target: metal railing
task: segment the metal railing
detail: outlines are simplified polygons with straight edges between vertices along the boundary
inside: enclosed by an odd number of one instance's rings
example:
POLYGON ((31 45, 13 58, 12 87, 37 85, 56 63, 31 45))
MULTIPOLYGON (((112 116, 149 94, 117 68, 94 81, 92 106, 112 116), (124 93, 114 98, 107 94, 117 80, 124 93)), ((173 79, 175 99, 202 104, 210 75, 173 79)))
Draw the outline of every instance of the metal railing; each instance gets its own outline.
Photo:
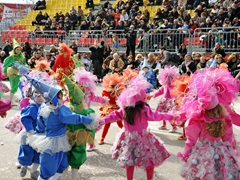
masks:
MULTIPOLYGON (((148 53, 149 52, 159 52, 159 46, 165 46, 167 50, 173 53, 177 52, 179 48, 182 43, 186 44, 188 53, 195 52, 201 52, 212 51, 214 47, 216 42, 221 43, 225 51, 230 53, 235 52, 239 49, 240 43, 240 34, 239 27, 228 27, 227 29, 222 27, 223 28, 198 28, 193 32, 188 31, 184 33, 182 31, 174 29, 152 29, 145 33, 140 31, 137 32, 136 45, 136 52, 148 53)), ((98 43, 104 40, 105 45, 109 45, 112 49, 115 48, 121 52, 126 52, 126 45, 127 41, 126 36, 126 32, 123 30, 91 30, 81 31, 77 30, 69 31, 68 35, 65 31, 41 31, 37 32, 27 31, 16 31, 1 31, 2 43, 6 40, 10 40, 14 37, 23 44, 26 40, 27 41, 33 44, 46 45, 54 44, 57 45, 58 43, 63 41, 70 45, 73 40, 77 43, 79 47, 78 51, 85 51, 89 52, 89 48, 97 39, 98 43)))

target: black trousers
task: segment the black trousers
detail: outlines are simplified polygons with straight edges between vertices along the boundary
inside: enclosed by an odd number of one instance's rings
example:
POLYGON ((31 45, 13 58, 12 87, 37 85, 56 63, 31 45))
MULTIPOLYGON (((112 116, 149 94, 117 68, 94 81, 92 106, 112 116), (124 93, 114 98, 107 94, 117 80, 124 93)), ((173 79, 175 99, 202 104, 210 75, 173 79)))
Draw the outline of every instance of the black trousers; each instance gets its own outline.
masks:
POLYGON ((128 57, 130 53, 130 50, 134 59, 135 59, 135 45, 127 45, 126 54, 128 57))

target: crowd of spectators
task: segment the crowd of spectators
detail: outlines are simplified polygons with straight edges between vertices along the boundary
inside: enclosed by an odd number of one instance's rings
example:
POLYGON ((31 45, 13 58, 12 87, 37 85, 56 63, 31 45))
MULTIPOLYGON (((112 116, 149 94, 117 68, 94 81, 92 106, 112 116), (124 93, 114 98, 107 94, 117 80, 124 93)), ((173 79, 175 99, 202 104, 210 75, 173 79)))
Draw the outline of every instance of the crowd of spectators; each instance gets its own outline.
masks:
MULTIPOLYGON (((193 1, 183 1, 185 0, 173 1, 149 0, 149 6, 154 5, 162 5, 163 9, 158 8, 153 18, 150 17, 150 13, 146 8, 143 13, 139 9, 143 4, 143 0, 128 0, 125 2, 121 0, 113 7, 109 0, 106 1, 95 14, 92 11, 85 17, 80 5, 77 10, 73 6, 69 12, 63 15, 62 12, 56 13, 54 17, 50 18, 46 12, 43 16, 40 11, 32 25, 38 24, 33 35, 55 35, 63 39, 70 29, 84 30, 88 30, 88 37, 99 37, 94 35, 94 30, 96 30, 108 33, 110 31, 118 30, 117 33, 106 34, 107 37, 119 36, 120 30, 126 39, 126 53, 117 53, 117 49, 102 41, 95 41, 93 45, 89 48, 92 54, 83 53, 79 53, 77 45, 75 41, 70 44, 73 49, 76 58, 83 61, 88 71, 93 68, 100 81, 105 74, 109 72, 116 72, 121 73, 123 69, 128 67, 141 70, 141 65, 144 58, 148 59, 150 69, 156 77, 161 68, 167 65, 174 65, 178 67, 181 74, 185 73, 189 74, 193 73, 198 69, 207 67, 218 68, 228 68, 234 77, 239 77, 240 67, 240 61, 238 53, 233 53, 225 58, 228 46, 237 48, 240 43, 239 26, 240 7, 238 1, 225 0, 193 1), (189 54, 186 46, 183 42, 183 38, 192 33, 197 33, 203 43, 206 47, 206 51, 212 53, 209 61, 204 54, 198 53, 189 54), (154 54, 150 53, 145 57, 140 54, 136 54, 135 49, 141 50, 146 42, 150 44, 149 48, 154 50, 154 54), (176 47, 176 54, 170 53, 168 47, 176 47), (194 10, 194 15, 191 17, 187 9, 194 10), (197 28, 211 28, 209 29, 203 29, 196 32, 197 28), (44 25, 43 31, 40 29, 39 25, 44 25), (139 42, 137 45, 135 39, 139 38, 139 42)), ((50 52, 43 52, 43 47, 37 48, 35 44, 33 48, 25 43, 24 48, 25 55, 28 59, 29 66, 33 67, 35 60, 42 58, 46 58, 53 63, 58 51, 52 44, 50 52)), ((90 7, 85 8, 94 8, 94 4, 90 7)), ((87 3, 93 3, 88 0, 87 3)))

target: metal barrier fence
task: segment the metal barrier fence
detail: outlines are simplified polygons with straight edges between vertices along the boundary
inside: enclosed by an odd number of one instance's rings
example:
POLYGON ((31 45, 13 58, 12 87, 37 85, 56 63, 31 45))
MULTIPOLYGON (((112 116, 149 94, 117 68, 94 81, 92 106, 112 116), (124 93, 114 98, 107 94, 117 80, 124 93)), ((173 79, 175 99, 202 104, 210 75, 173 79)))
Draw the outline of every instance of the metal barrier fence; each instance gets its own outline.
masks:
POLYGON ((29 42, 30 44, 45 45, 49 45, 53 44, 57 45, 62 39, 62 41, 66 38, 66 34, 64 31, 60 32, 54 31, 44 31, 44 34, 43 31, 36 31, 36 32, 21 30, 11 30, 9 31, 2 31, 1 33, 2 41, 3 43, 7 41, 12 42, 12 38, 14 38, 20 43, 24 44, 25 42, 29 42))
MULTIPOLYGON (((168 51, 172 52, 177 52, 179 48, 182 43, 186 44, 188 53, 194 52, 201 52, 212 51, 214 47, 216 42, 221 43, 225 51, 230 52, 235 52, 239 49, 240 43, 240 31, 239 27, 223 27, 221 28, 198 28, 191 32, 186 30, 166 29, 152 29, 147 32, 140 31, 136 32, 137 36, 136 41, 136 52, 148 53, 149 52, 158 52, 160 46, 165 46, 168 51)), ((123 30, 101 30, 71 31, 67 34, 63 31, 35 31, 37 32, 27 31, 16 30, 12 31, 1 31, 1 38, 2 42, 9 41, 14 37, 21 43, 23 43, 27 41, 32 44, 45 45, 57 44, 63 41, 70 45, 71 41, 75 41, 79 47, 78 51, 85 51, 89 52, 89 48, 97 39, 98 43, 104 40, 105 45, 109 45, 112 49, 115 48, 119 51, 124 52, 126 51, 126 45, 127 41, 126 36, 126 32, 123 30)))
POLYGON ((222 48, 227 52, 235 52, 239 50, 240 46, 240 27, 215 27, 211 28, 196 28, 192 36, 194 42, 196 42, 195 47, 195 49, 201 49, 205 52, 214 52, 214 48, 216 43, 220 43, 222 48))

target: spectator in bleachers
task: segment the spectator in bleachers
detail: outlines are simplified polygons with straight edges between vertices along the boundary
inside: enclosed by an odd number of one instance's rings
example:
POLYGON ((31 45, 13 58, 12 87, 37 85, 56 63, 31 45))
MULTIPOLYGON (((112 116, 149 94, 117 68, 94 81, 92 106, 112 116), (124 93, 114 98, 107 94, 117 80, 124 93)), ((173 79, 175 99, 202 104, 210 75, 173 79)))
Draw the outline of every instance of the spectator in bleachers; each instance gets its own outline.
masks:
POLYGON ((189 21, 190 24, 191 19, 195 22, 197 23, 195 24, 200 24, 202 22, 200 17, 196 11, 193 16, 189 21))
POLYGON ((122 21, 128 21, 129 19, 129 17, 126 11, 127 10, 123 10, 121 14, 120 19, 122 21))
POLYGON ((236 53, 232 53, 228 58, 228 68, 231 73, 234 77, 240 72, 240 61, 237 57, 237 54, 236 53))
POLYGON ((90 11, 87 16, 86 19, 88 22, 95 21, 95 16, 93 15, 91 11, 90 11))
POLYGON ((159 52, 160 50, 159 54, 160 52, 161 62, 162 66, 169 65, 172 63, 170 61, 171 57, 171 53, 170 52, 166 50, 166 48, 162 46, 161 48, 160 46, 159 52))
POLYGON ((73 40, 70 46, 68 46, 72 49, 73 49, 74 52, 72 53, 76 54, 78 51, 78 47, 75 41, 73 40))
POLYGON ((32 54, 32 49, 29 43, 30 42, 25 42, 23 48, 22 47, 22 52, 25 52, 25 56, 26 60, 30 59, 30 58, 32 54))
POLYGON ((113 60, 110 61, 109 68, 110 69, 112 73, 121 73, 125 65, 124 61, 121 59, 119 57, 118 53, 114 53, 113 56, 113 60))
POLYGON ((5 45, 3 49, 3 50, 6 54, 7 58, 9 55, 10 51, 12 51, 12 49, 13 49, 11 44, 7 41, 5 41, 5 45))
POLYGON ((69 32, 71 29, 71 22, 69 21, 69 17, 66 17, 64 23, 64 28, 67 34, 68 32, 69 34, 69 32))
POLYGON ((185 44, 181 44, 179 50, 178 48, 178 53, 179 53, 183 56, 181 57, 185 57, 185 56, 187 53, 187 49, 185 44))
POLYGON ((35 21, 32 21, 32 26, 36 25, 34 24, 41 25, 42 25, 42 21, 44 18, 41 11, 40 10, 35 19, 35 21))
POLYGON ((189 30, 191 34, 194 34, 196 29, 198 28, 198 24, 197 26, 198 23, 192 19, 190 19, 189 24, 189 30))
POLYGON ((2 50, 0 53, 0 62, 3 63, 4 59, 7 57, 5 51, 2 50))
POLYGON ((169 11, 172 10, 172 1, 170 0, 163 0, 162 6, 164 7, 168 7, 167 8, 169 11))
POLYGON ((61 16, 64 20, 65 18, 65 17, 63 13, 61 12, 63 11, 59 11, 59 15, 58 13, 59 17, 60 20, 61 16))
POLYGON ((189 32, 189 26, 187 21, 183 21, 182 24, 182 29, 184 34, 188 34, 189 32))
POLYGON ((92 8, 90 9, 94 10, 94 4, 93 0, 87 0, 86 3, 86 9, 88 8, 92 8))
POLYGON ((240 26, 240 22, 238 18, 239 17, 235 17, 232 22, 232 26, 236 26, 234 27, 239 26, 240 26))
POLYGON ((83 21, 85 18, 84 13, 82 9, 81 10, 81 6, 78 6, 77 14, 79 23, 80 25, 81 21, 83 21))
MULTIPOLYGON (((88 30, 89 27, 86 21, 82 21, 80 26, 80 30, 88 30)), ((93 22, 92 20, 91 22, 93 22)))
MULTIPOLYGON (((110 61, 113 59, 111 57, 107 57, 103 62, 102 67, 102 78, 108 73, 110 72, 109 65, 110 65, 110 61)), ((112 53, 113 55, 113 52, 112 53)))
POLYGON ((226 10, 229 6, 230 8, 233 2, 232 1, 232 0, 224 0, 223 5, 223 6, 226 10))
POLYGON ((59 27, 60 25, 61 23, 61 27, 64 27, 64 21, 63 17, 60 17, 59 21, 57 23, 59 27))
POLYGON ((109 56, 112 51, 112 50, 109 44, 106 44, 105 49, 104 47, 104 51, 103 58, 105 59, 109 56))
POLYGON ((183 30, 180 26, 174 35, 173 46, 174 47, 176 47, 177 45, 178 49, 180 45, 184 42, 184 38, 186 37, 186 34, 183 33, 183 30))
POLYGON ((77 12, 75 8, 74 7, 73 5, 70 10, 70 15, 73 11, 76 15, 77 12))
POLYGON ((46 25, 47 23, 50 28, 52 24, 53 23, 50 17, 49 17, 45 23, 46 25))
POLYGON ((188 0, 178 0, 178 2, 177 6, 180 7, 186 7, 187 1, 188 0))
POLYGON ((40 25, 45 25, 49 17, 48 13, 46 12, 45 12, 42 19, 40 23, 40 25))
POLYGON ((214 52, 217 54, 221 54, 223 58, 226 56, 225 51, 220 43, 215 43, 214 52))
POLYGON ((180 65, 179 70, 180 68, 180 74, 186 74, 190 75, 194 73, 196 71, 196 67, 195 63, 191 60, 191 58, 190 54, 186 54, 184 58, 184 62, 180 65))
POLYGON ((59 22, 59 17, 60 19, 59 14, 60 13, 56 12, 53 18, 55 18, 57 22, 58 20, 59 22))
POLYGON ((185 21, 187 24, 191 18, 191 17, 188 13, 187 11, 184 11, 181 17, 182 21, 185 21))
POLYGON ((72 11, 69 18, 71 25, 71 29, 74 30, 75 30, 76 24, 77 26, 78 18, 75 12, 73 11, 72 11))
POLYGON ((200 61, 197 65, 197 70, 198 70, 202 69, 206 67, 206 60, 204 56, 201 56, 200 59, 200 61))
POLYGON ((42 32, 43 32, 42 38, 43 37, 47 38, 52 37, 51 34, 51 29, 48 24, 45 24, 45 25, 42 32))
POLYGON ((58 50, 54 45, 50 45, 50 50, 48 51, 52 54, 55 54, 55 56, 58 52, 58 50))
POLYGON ((31 57, 33 54, 33 53, 38 51, 38 48, 36 43, 34 43, 32 49, 31 57))
POLYGON ((62 23, 60 23, 57 28, 56 33, 57 31, 57 35, 60 41, 64 41, 63 40, 65 37, 65 32, 66 34, 64 27, 63 28, 62 23))
POLYGON ((200 16, 203 11, 203 10, 201 5, 198 5, 194 12, 198 13, 198 16, 200 16))
POLYGON ((186 10, 188 10, 193 9, 194 3, 196 1, 192 0, 187 0, 186 10))
POLYGON ((44 0, 38 0, 34 6, 33 7, 34 10, 41 10, 46 9, 46 1, 44 0))

